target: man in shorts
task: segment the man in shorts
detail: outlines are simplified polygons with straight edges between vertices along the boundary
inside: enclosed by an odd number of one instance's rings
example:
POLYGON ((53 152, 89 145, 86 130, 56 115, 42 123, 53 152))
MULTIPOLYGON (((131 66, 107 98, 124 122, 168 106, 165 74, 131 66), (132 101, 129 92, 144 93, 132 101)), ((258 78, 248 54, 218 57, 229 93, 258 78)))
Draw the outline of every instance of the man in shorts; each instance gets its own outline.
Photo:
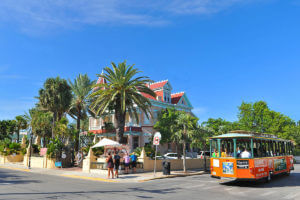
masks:
POLYGON ((117 177, 118 179, 119 175, 118 177, 118 172, 120 164, 120 156, 119 156, 117 151, 115 151, 113 159, 114 161, 115 173, 115 177, 117 177))
POLYGON ((130 157, 131 159, 131 164, 133 172, 134 174, 136 171, 136 167, 137 157, 134 152, 130 157))

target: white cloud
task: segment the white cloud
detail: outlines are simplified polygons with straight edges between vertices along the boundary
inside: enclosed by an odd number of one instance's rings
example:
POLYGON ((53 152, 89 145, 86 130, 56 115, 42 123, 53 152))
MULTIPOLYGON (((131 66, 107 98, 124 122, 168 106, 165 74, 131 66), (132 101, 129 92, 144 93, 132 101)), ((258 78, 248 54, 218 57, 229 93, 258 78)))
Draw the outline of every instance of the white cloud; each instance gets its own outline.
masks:
POLYGON ((151 1, 133 0, 54 0, 0 0, 0 21, 12 22, 18 24, 21 29, 25 31, 47 30, 58 27, 67 29, 71 28, 75 28, 81 25, 87 24, 91 25, 108 24, 112 24, 117 25, 122 24, 145 25, 162 25, 170 22, 173 15, 199 15, 215 13, 241 3, 248 2, 259 1, 261 0, 153 0, 151 1))
POLYGON ((196 116, 200 116, 206 113, 207 112, 207 108, 203 107, 197 107, 192 110, 192 111, 196 116))

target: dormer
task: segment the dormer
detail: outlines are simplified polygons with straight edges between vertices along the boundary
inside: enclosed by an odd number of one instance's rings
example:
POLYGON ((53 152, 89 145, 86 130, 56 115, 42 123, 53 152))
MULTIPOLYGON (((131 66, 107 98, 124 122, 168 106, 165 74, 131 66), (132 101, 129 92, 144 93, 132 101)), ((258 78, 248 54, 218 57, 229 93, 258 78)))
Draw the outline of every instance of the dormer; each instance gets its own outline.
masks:
POLYGON ((171 103, 171 99, 172 87, 168 81, 163 87, 163 101, 169 103, 171 103))

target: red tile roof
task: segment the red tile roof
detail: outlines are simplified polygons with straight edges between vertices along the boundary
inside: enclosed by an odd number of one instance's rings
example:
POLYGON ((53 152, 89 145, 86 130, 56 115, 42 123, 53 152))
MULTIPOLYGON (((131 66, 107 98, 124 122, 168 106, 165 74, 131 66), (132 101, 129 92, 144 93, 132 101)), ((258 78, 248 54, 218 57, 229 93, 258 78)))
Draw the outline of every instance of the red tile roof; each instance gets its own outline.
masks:
POLYGON ((150 84, 150 87, 152 90, 163 87, 168 81, 169 80, 163 80, 165 81, 161 81, 150 84))
POLYGON ((97 81, 97 84, 102 84, 107 83, 106 79, 102 77, 99 77, 97 81))
POLYGON ((154 98, 154 97, 150 95, 145 93, 141 93, 143 96, 149 99, 156 100, 156 98, 154 98))
POLYGON ((171 103, 173 104, 177 104, 181 98, 184 94, 184 92, 180 92, 180 93, 171 94, 171 103))

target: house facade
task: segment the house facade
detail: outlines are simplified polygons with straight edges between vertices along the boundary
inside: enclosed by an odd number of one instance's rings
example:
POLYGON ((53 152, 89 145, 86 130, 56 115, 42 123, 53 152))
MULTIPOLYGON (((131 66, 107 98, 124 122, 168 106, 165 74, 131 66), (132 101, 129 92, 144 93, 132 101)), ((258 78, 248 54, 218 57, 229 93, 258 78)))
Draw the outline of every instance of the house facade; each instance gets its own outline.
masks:
MULTIPOLYGON (((124 138, 131 151, 138 147, 142 147, 151 142, 151 140, 155 132, 156 132, 153 127, 157 120, 158 114, 162 109, 170 108, 191 113, 193 108, 185 92, 173 93, 173 88, 168 80, 162 80, 164 81, 155 82, 148 85, 149 88, 153 90, 156 94, 156 98, 146 94, 142 94, 149 99, 152 105, 151 109, 152 117, 147 118, 145 114, 141 110, 139 113, 139 122, 133 118, 131 118, 127 113, 126 118, 126 122, 124 130, 124 138)), ((111 115, 99 118, 89 117, 89 131, 95 134, 99 137, 106 137, 112 139, 116 139, 114 131, 108 130, 105 125, 107 123, 115 123, 114 115, 111 115)), ((175 146, 171 144, 167 144, 160 146, 160 150, 163 154, 168 151, 175 151, 175 146)), ((106 82, 102 78, 98 78, 98 83, 106 82)))

